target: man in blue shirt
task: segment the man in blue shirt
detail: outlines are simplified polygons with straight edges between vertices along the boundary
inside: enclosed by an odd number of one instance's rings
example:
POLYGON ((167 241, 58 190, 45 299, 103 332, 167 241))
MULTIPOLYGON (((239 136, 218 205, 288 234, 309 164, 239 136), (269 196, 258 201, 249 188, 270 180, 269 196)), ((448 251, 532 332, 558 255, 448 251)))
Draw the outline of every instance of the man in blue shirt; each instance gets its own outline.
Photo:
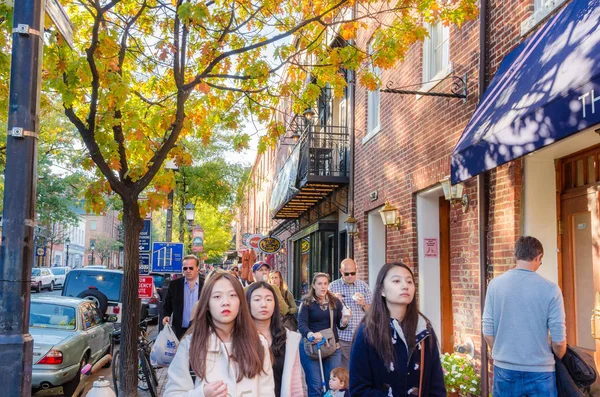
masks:
POLYGON ((488 287, 482 323, 484 337, 492 350, 492 357, 494 361, 494 395, 517 397, 523 396, 536 397, 557 397, 554 354, 561 359, 566 351, 566 333, 564 305, 561 291, 557 284, 544 278, 536 273, 542 263, 543 249, 541 242, 535 238, 522 236, 515 242, 515 251, 516 267, 493 279, 488 287), (549 334, 551 342, 547 339, 549 334))
POLYGON ((184 277, 182 277, 170 282, 164 304, 163 309, 164 316, 163 320, 163 324, 170 323, 176 335, 180 340, 189 327, 192 309, 194 305, 198 300, 204 283, 204 277, 199 274, 199 261, 197 257, 193 255, 186 255, 182 261, 182 268, 184 277), (173 318, 170 317, 172 313, 173 318))
POLYGON ((347 328, 338 331, 339 337, 339 341, 342 352, 342 367, 349 370, 349 362, 353 336, 356 329, 359 325, 365 313, 370 307, 372 300, 372 294, 368 285, 363 281, 357 279, 357 267, 355 263, 352 259, 348 258, 342 261, 340 267, 341 278, 334 281, 329 285, 329 290, 337 296, 347 308, 351 309, 351 316, 347 328))

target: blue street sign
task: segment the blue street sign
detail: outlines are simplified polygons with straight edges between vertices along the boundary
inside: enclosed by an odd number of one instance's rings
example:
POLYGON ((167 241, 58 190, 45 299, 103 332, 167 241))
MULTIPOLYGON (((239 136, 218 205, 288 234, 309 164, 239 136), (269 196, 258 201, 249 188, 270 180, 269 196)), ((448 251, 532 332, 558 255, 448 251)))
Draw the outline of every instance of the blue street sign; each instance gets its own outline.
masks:
POLYGON ((146 274, 150 273, 150 253, 140 253, 139 260, 140 264, 139 265, 139 274, 146 274))
POLYGON ((152 245, 152 272, 182 273, 182 263, 184 246, 183 243, 155 242, 152 245))
POLYGON ((140 252, 146 252, 150 251, 151 241, 151 219, 144 219, 144 226, 140 234, 139 242, 140 252))

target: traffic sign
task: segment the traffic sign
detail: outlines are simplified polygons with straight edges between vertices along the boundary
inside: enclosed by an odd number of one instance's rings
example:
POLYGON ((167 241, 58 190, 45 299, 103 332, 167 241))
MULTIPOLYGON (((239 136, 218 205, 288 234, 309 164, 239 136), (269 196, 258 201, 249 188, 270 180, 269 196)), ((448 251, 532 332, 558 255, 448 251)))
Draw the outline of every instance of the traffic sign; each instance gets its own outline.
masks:
POLYGON ((151 220, 149 219, 144 219, 144 226, 141 232, 140 233, 139 242, 140 252, 149 252, 151 247, 151 220))
POLYGON ((72 49, 74 48, 73 35, 73 25, 68 16, 66 12, 58 0, 45 0, 45 9, 46 13, 50 18, 56 27, 59 32, 66 42, 72 49))
POLYGON ((138 297, 141 298, 153 298, 153 277, 151 276, 139 276, 138 297))
POLYGON ((152 272, 182 273, 182 263, 184 246, 183 243, 159 242, 154 242, 152 245, 152 261, 151 266, 152 272))
POLYGON ((36 252, 36 256, 40 256, 44 257, 46 254, 46 249, 43 247, 37 247, 36 252))
POLYGON ((139 258, 139 274, 146 274, 150 273, 150 253, 140 253, 139 258))

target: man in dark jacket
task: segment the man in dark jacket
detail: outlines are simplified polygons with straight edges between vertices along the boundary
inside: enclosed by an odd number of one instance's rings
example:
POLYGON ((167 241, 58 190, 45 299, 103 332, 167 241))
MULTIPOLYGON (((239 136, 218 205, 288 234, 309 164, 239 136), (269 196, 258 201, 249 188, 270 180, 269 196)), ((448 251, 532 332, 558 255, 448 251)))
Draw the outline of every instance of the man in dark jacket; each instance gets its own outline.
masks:
POLYGON ((188 255, 183 258, 182 267, 184 277, 170 281, 163 308, 164 317, 163 324, 170 323, 178 339, 181 339, 189 327, 192 309, 194 305, 198 300, 204 283, 204 277, 199 274, 199 261, 197 257, 193 255, 188 255))

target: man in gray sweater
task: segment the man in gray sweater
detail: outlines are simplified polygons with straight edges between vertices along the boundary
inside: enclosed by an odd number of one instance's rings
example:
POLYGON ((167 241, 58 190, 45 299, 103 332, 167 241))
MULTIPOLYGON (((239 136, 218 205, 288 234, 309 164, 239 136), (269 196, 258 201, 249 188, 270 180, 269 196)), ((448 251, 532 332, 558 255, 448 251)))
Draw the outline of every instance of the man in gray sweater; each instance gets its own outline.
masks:
POLYGON ((533 237, 519 237, 515 244, 516 267, 491 280, 487 293, 482 323, 484 337, 492 350, 492 357, 494 361, 494 396, 533 396, 553 397, 557 395, 554 358, 553 353, 560 358, 566 353, 566 338, 565 313, 561 291, 557 284, 546 279, 536 273, 542 263, 543 247, 539 240, 533 237))

